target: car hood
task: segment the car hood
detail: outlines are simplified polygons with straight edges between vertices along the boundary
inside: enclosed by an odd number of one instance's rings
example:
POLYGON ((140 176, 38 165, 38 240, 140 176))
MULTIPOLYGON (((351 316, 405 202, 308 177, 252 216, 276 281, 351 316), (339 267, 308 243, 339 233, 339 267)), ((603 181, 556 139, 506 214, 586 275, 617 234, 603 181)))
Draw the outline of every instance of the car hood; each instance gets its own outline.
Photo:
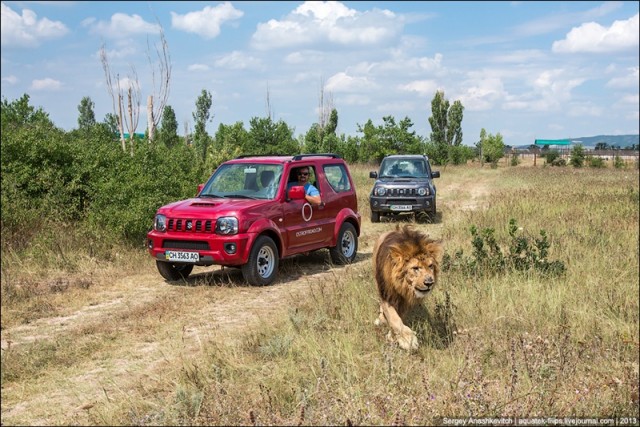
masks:
POLYGON ((217 198, 193 198, 171 203, 159 208, 158 213, 173 217, 205 218, 209 218, 235 214, 240 211, 244 211, 263 208, 265 204, 272 203, 270 200, 240 199, 217 198))
POLYGON ((375 185, 396 185, 409 186, 413 185, 418 186, 423 186, 432 182, 430 179, 426 178, 380 178, 375 181, 375 185))

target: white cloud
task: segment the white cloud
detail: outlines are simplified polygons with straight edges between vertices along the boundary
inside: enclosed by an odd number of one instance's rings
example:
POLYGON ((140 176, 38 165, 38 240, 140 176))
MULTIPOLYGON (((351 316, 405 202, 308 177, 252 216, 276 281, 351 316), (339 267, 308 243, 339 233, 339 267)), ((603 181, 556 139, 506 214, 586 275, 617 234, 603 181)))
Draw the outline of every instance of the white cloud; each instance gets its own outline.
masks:
POLYGON ((1 81, 6 82, 11 85, 13 85, 17 83, 18 82, 18 78, 17 77, 13 75, 8 75, 10 76, 2 77, 1 81))
POLYGON ((522 36, 532 36, 539 35, 562 29, 579 22, 590 21, 605 16, 610 13, 621 7, 622 2, 618 1, 608 1, 584 12, 577 12, 559 13, 555 12, 552 14, 525 23, 515 27, 515 34, 522 36))
POLYGON ((597 23, 593 22, 586 23, 574 28, 569 32, 564 40, 554 42, 552 46, 552 50, 557 53, 575 53, 580 52, 603 53, 631 49, 638 49, 640 37, 639 22, 639 13, 627 20, 616 21, 609 27, 604 27, 597 23))
POLYGON ((60 21, 52 21, 46 18, 38 19, 36 14, 32 11, 28 9, 23 9, 21 16, 3 3, 2 1, 1 6, 0 45, 10 47, 37 47, 44 41, 61 37, 69 32, 66 26, 60 21))
MULTIPOLYGON (((110 60, 116 59, 120 59, 136 55, 137 51, 133 44, 128 40, 126 41, 117 43, 117 47, 115 49, 107 50, 106 51, 107 58, 110 60)), ((100 50, 97 50, 94 56, 99 59, 100 57, 100 50)))
POLYGON ((126 38, 138 34, 159 34, 161 27, 157 24, 148 23, 137 14, 129 15, 121 13, 114 13, 109 21, 100 21, 90 18, 84 20, 83 25, 90 27, 90 33, 97 34, 108 38, 119 39, 126 38))
POLYGON ((582 117, 587 116, 598 117, 602 116, 603 110, 602 108, 597 106, 590 102, 585 103, 570 105, 567 114, 571 117, 582 117))
POLYGON ((542 71, 532 83, 534 90, 532 97, 537 100, 532 103, 533 110, 544 111, 557 110, 565 103, 571 100, 572 96, 571 91, 582 84, 587 80, 583 78, 572 76, 567 77, 568 71, 561 69, 542 71))
POLYGON ((209 71, 209 66, 204 64, 193 64, 188 66, 188 70, 191 71, 209 71))
POLYGON ((328 79, 325 85, 325 90, 333 92, 357 92, 373 90, 377 86, 366 77, 353 77, 343 72, 336 73, 328 79))
POLYGON ((499 102, 503 100, 507 95, 501 79, 494 77, 478 77, 463 84, 468 87, 456 97, 468 111, 483 111, 491 109, 499 102))
POLYGON ((629 73, 625 76, 614 77, 607 82, 606 87, 619 88, 629 88, 638 87, 640 75, 639 71, 639 67, 634 67, 629 69, 629 73))
POLYGON ((392 112, 395 113, 399 113, 399 115, 406 115, 405 112, 410 111, 415 111, 416 107, 415 103, 411 101, 398 101, 400 102, 383 103, 377 104, 375 110, 382 113, 385 116, 392 112))
POLYGON ((62 83, 57 80, 49 78, 44 78, 46 79, 34 80, 33 79, 30 89, 35 90, 42 90, 47 91, 54 90, 52 91, 58 90, 62 87, 62 83))
POLYGON ((272 19, 265 23, 258 24, 257 30, 252 37, 252 46, 258 49, 267 49, 314 44, 318 47, 326 47, 330 45, 337 45, 348 46, 377 45, 385 43, 399 36, 404 25, 404 18, 386 10, 374 9, 370 11, 360 12, 346 7, 343 3, 335 1, 307 1, 299 6, 282 20, 272 19))
POLYGON ((230 69, 252 69, 259 68, 261 63, 259 59, 250 56, 243 53, 239 51, 234 51, 227 55, 226 55, 215 61, 215 65, 223 68, 230 69))
POLYGON ((415 92, 422 96, 428 97, 432 97, 439 88, 438 84, 432 80, 421 80, 419 81, 414 81, 404 85, 399 85, 398 89, 402 91, 415 92))
POLYGON ((511 63, 515 64, 532 63, 536 61, 539 61, 545 57, 544 53, 540 50, 534 49, 528 50, 518 50, 504 53, 500 52, 498 54, 491 57, 491 61, 498 63, 511 63))
POLYGON ((341 104, 345 105, 356 106, 365 106, 371 104, 371 99, 365 95, 350 94, 340 98, 341 104))
POLYGON ((172 22, 172 27, 179 30, 197 34, 206 39, 212 39, 218 36, 221 30, 221 25, 228 21, 239 19, 245 14, 242 11, 235 9, 231 3, 225 2, 214 7, 206 6, 203 10, 195 12, 190 12, 184 15, 171 12, 172 22))
POLYGON ((637 94, 630 94, 632 95, 627 95, 621 98, 620 102, 627 104, 635 104, 637 108, 637 106, 640 102, 640 96, 637 94))

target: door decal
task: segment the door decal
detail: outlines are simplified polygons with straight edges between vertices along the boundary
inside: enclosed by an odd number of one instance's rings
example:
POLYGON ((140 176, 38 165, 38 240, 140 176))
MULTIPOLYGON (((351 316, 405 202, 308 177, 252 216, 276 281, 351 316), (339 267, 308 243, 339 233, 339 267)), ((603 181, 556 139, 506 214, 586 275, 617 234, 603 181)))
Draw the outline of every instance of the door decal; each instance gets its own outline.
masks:
POLYGON ((301 210, 304 221, 307 222, 311 220, 313 215, 313 209, 311 205, 307 202, 302 206, 302 210, 301 210))

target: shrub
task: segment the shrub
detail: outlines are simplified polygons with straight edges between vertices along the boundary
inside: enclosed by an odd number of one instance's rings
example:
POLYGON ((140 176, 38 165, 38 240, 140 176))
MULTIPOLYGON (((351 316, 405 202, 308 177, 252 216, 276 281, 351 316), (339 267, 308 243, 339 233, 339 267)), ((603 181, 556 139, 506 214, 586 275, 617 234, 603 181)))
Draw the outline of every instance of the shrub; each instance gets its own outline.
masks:
POLYGON ((589 156, 587 158, 589 166, 593 168, 603 168, 607 165, 605 165, 605 161, 601 157, 589 156))
POLYGON ((459 270, 470 275, 493 275, 510 270, 524 271, 529 270, 535 270, 541 273, 554 276, 562 275, 567 269, 562 261, 548 261, 548 250, 550 246, 545 230, 540 230, 540 238, 533 238, 524 234, 522 228, 518 227, 516 219, 510 219, 508 231, 510 240, 505 251, 495 238, 495 229, 487 228, 480 230, 474 225, 470 228, 472 239, 473 252, 472 257, 465 257, 462 249, 456 251, 453 256, 446 252, 443 259, 443 270, 459 270))

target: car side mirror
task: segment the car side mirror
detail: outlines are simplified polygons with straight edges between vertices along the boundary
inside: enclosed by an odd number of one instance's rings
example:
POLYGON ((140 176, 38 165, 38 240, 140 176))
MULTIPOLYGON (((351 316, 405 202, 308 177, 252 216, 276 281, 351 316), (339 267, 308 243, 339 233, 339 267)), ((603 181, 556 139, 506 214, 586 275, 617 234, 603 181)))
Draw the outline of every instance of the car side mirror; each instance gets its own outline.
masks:
POLYGON ((376 171, 372 171, 369 173, 369 177, 372 178, 377 178, 378 176, 377 172, 376 171))
POLYGON ((431 175, 433 179, 434 178, 439 178, 440 176, 440 172, 438 171, 432 171, 431 175))
POLYGON ((198 184, 197 189, 196 197, 199 196, 199 195, 203 189, 204 188, 204 184, 198 184))
POLYGON ((292 186, 288 191, 288 196, 290 200, 297 200, 304 199, 305 197, 305 193, 304 186, 292 186))

